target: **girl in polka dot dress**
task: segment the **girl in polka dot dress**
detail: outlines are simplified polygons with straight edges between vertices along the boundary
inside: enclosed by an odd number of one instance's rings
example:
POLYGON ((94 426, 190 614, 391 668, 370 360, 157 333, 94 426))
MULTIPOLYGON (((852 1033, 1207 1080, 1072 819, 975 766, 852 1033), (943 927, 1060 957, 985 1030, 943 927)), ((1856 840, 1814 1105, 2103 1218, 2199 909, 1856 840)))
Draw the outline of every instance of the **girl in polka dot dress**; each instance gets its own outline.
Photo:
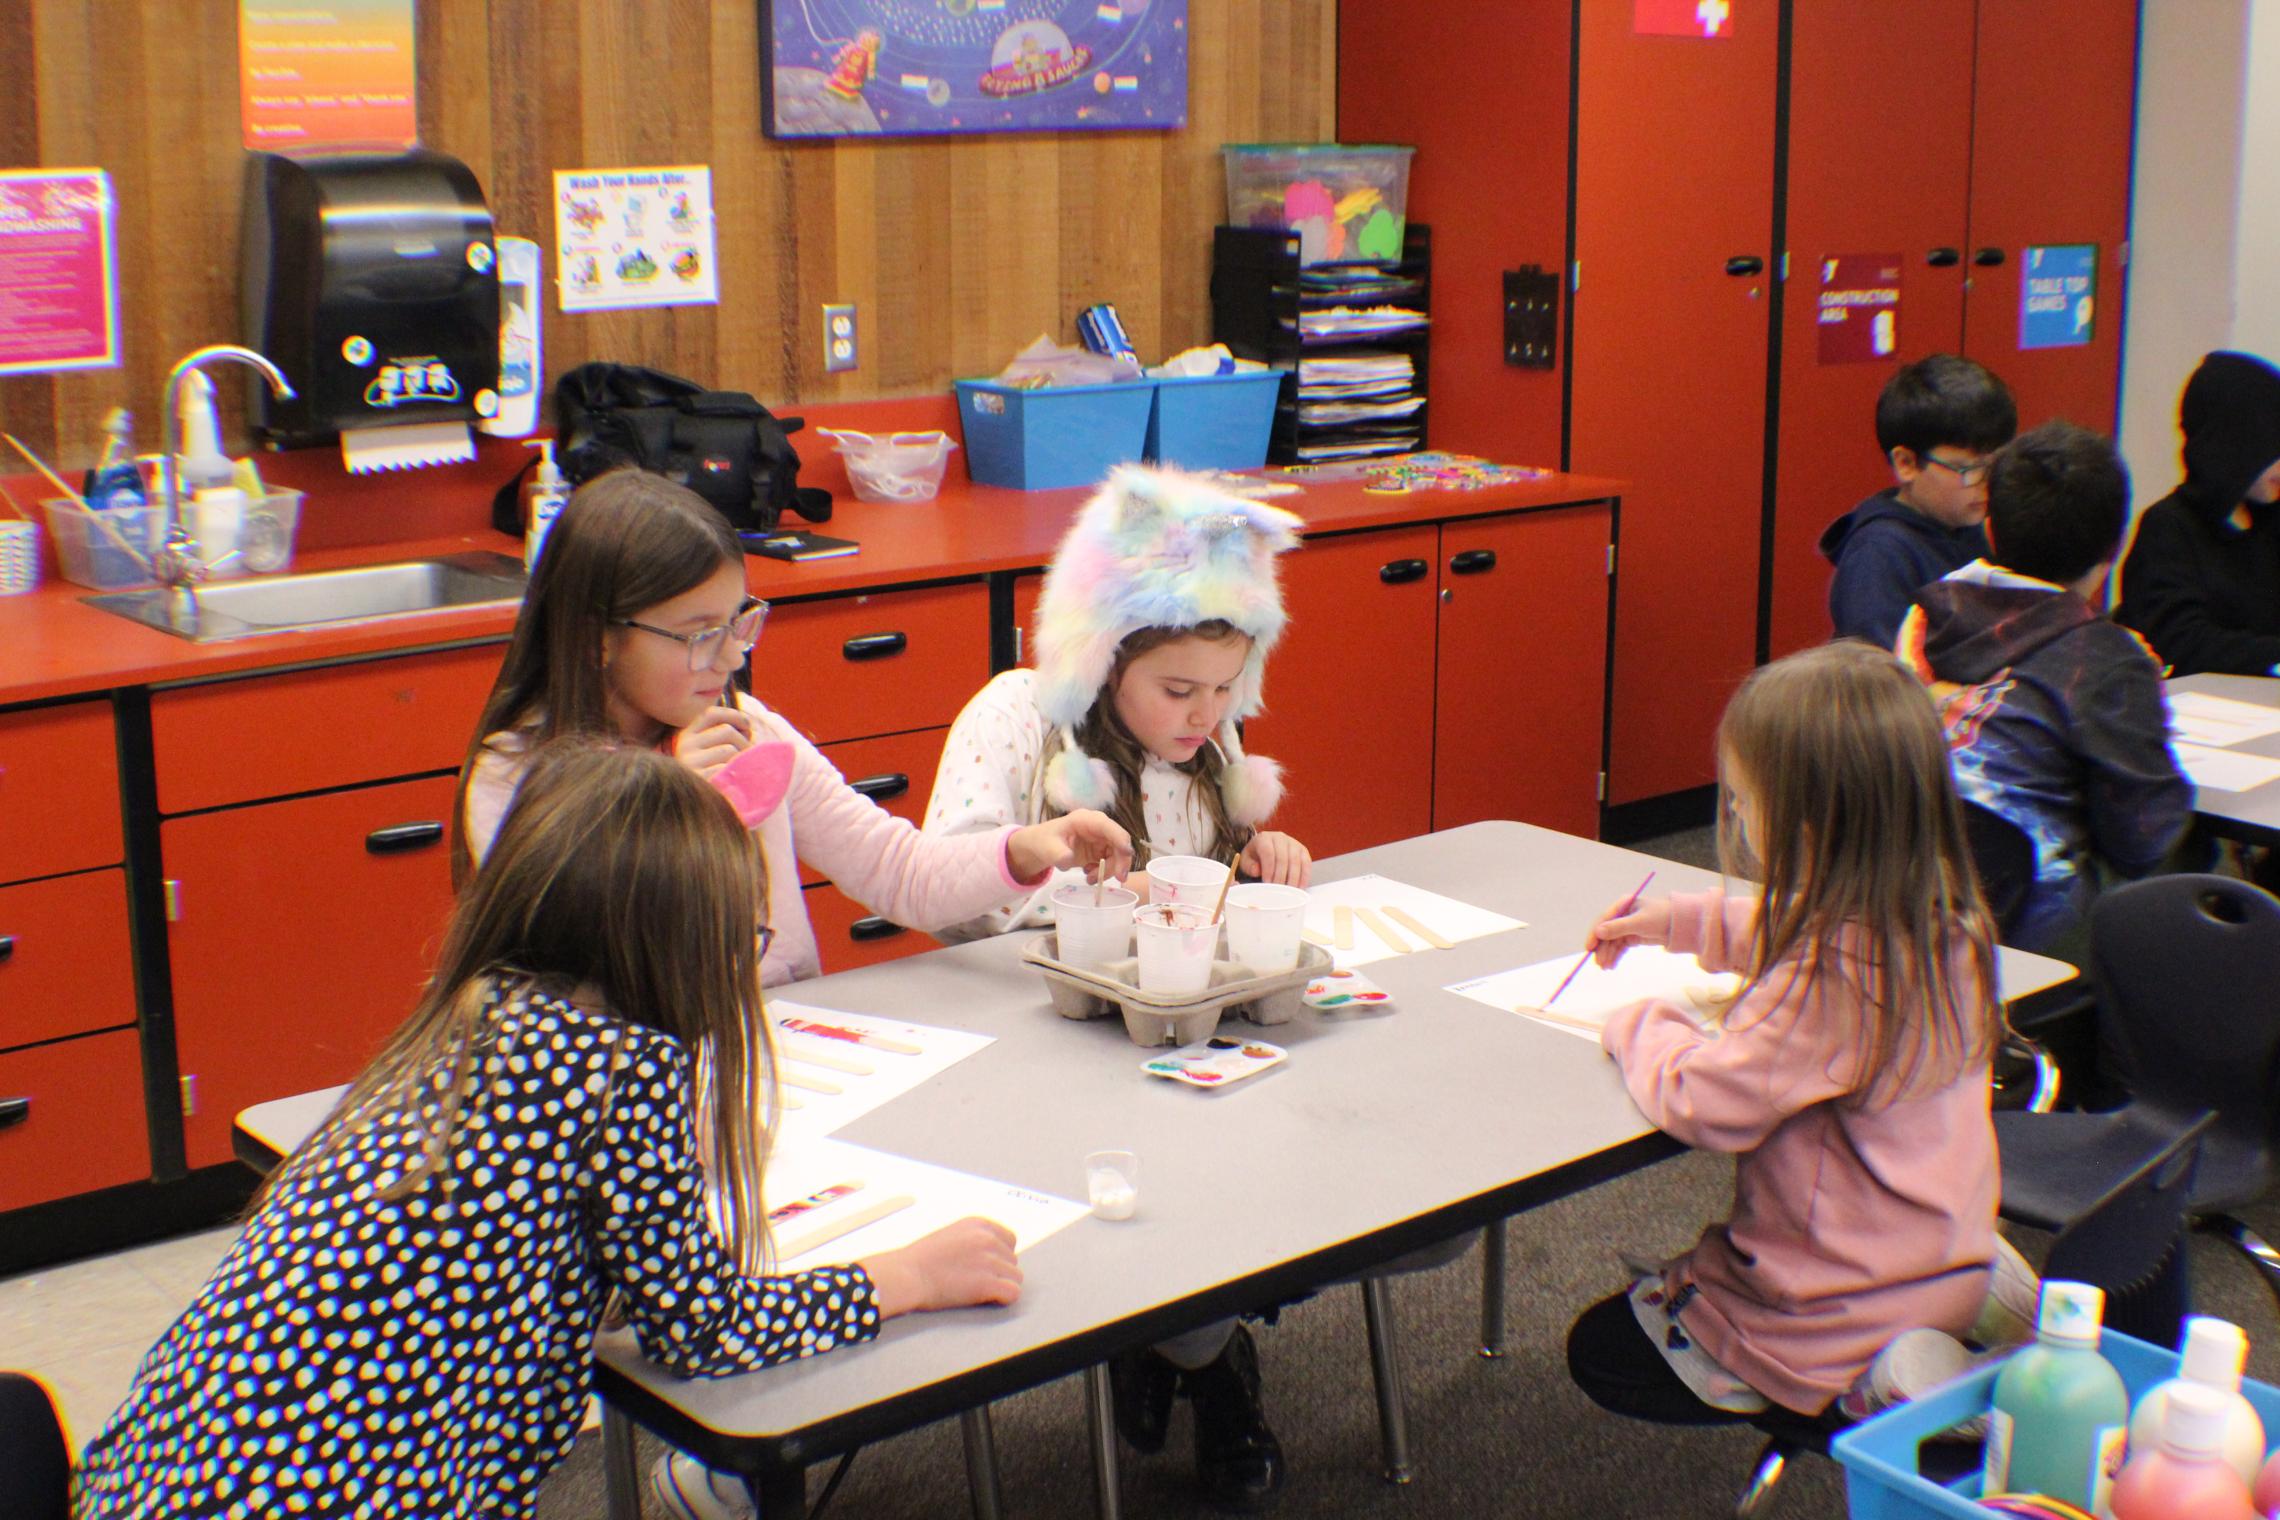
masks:
POLYGON ((957 838, 930 838, 850 788, 832 763, 788 722, 739 689, 737 678, 757 640, 768 607, 748 595, 742 546, 723 519, 696 494, 659 476, 624 469, 582 485, 550 531, 501 670, 464 764, 452 849, 455 874, 462 881, 487 848, 534 745, 564 734, 598 735, 660 748, 708 777, 754 745, 780 745, 792 775, 782 801, 755 828, 768 869, 771 941, 761 968, 766 986, 817 975, 822 968, 796 868, 804 861, 869 910, 902 925, 928 932, 1026 897, 1055 870, 1123 870, 1130 856, 1127 832, 1094 810, 1019 822, 957 838))
POLYGON ((647 1355, 680 1376, 725 1375, 867 1340, 896 1313, 1013 1301, 1021 1284, 1010 1235, 990 1222, 967 1219, 904 1249, 845 1266, 771 1277, 760 1187, 773 1082, 758 993, 760 855, 727 800, 683 766, 651 752, 566 741, 537 752, 482 871, 461 897, 426 997, 322 1127, 270 1178, 243 1232, 191 1306, 147 1355, 124 1405, 88 1449, 74 1482, 81 1520, 180 1517, 510 1517, 530 1515, 542 1480, 575 1440, 589 1394, 589 1346, 614 1293, 647 1355))

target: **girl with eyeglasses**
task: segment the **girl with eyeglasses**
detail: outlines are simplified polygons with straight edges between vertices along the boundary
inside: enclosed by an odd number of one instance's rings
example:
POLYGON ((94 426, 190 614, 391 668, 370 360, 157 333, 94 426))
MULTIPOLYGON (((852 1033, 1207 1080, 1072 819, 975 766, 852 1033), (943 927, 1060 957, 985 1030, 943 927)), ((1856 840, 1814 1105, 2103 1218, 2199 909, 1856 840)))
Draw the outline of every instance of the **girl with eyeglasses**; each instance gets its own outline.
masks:
POLYGON ((591 735, 654 747, 708 778, 755 743, 782 743, 792 752, 792 779, 781 803, 755 827, 767 869, 770 940, 761 966, 764 986, 819 974, 820 954, 802 899, 796 861, 805 860, 873 913, 928 932, 1021 899, 1056 869, 1120 875, 1130 865, 1130 836, 1100 812, 1087 811, 971 837, 931 838, 857 793, 811 742, 735 684, 767 611, 747 593, 743 548, 725 521, 694 492, 647 472, 623 469, 581 486, 556 523, 529 586, 509 649, 462 768, 452 848, 454 880, 464 884, 488 849, 535 747, 563 735, 591 735))

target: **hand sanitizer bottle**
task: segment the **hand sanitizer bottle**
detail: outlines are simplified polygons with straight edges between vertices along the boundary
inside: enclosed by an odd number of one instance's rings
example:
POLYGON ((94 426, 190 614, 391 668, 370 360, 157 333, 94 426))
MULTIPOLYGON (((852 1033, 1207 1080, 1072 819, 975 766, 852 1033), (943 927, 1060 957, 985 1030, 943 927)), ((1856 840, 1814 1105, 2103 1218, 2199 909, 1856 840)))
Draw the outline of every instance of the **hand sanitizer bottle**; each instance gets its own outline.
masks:
POLYGON ((2053 1280, 2043 1283, 2036 1343, 2011 1356, 1996 1379, 1985 1458, 1984 1493, 2046 1494, 2097 1514, 2105 1514, 2112 1481, 2119 1470, 2129 1419, 2129 1400, 2122 1378, 2098 1350, 2104 1293, 2091 1285, 2053 1280))
POLYGON ((533 478, 523 489, 523 516, 525 527, 524 559, 527 572, 535 572, 548 532, 568 501, 570 493, 568 485, 555 463, 552 439, 539 439, 525 445, 541 450, 540 459, 533 478))

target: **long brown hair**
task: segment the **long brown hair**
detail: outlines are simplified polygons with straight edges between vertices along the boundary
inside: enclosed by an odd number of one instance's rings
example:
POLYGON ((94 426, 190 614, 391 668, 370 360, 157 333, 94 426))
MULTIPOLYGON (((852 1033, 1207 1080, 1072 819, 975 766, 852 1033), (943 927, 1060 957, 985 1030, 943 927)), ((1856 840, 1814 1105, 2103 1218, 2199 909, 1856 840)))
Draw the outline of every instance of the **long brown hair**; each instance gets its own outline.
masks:
POLYGON ((1728 805, 1720 821, 1720 852, 1730 871, 1759 866, 1765 888, 1748 970, 1753 980, 1793 957, 1801 980, 1839 973, 1857 982, 1864 1018, 1856 1101, 1882 1101, 1930 1090, 1991 1059, 2003 1025, 1996 1007, 1992 924, 1975 876, 1942 729, 1919 683, 1887 652, 1851 641, 1814 648, 1763 667, 1747 679, 1724 713, 1718 736, 1721 774, 1729 797, 1738 778, 1756 805, 1753 852, 1728 805), (1969 975, 1956 973, 1958 936, 1968 948, 1969 975))
POLYGON ((652 473, 624 468, 581 485, 555 522, 531 580, 500 672, 466 751, 453 811, 450 854, 454 885, 464 886, 474 866, 465 831, 466 791, 478 761, 495 734, 512 733, 524 748, 567 734, 611 734, 602 653, 610 625, 693 589, 728 565, 743 566, 742 546, 725 520, 696 493, 652 473))
MULTIPOLYGON (((1247 637, 1227 621, 1214 619, 1188 627, 1155 627, 1137 630, 1120 642, 1107 677, 1091 708, 1074 732, 1080 750, 1106 763, 1114 780, 1114 800, 1105 813, 1126 830, 1133 843, 1136 870, 1144 867, 1155 852, 1146 830, 1141 780, 1148 753, 1116 713, 1114 696, 1131 662, 1155 649, 1191 637, 1219 644, 1247 637)), ((1207 743, 1192 757, 1173 766, 1201 783, 1196 787, 1212 829, 1212 840, 1201 852, 1217 860, 1230 859, 1247 845, 1254 831, 1234 823, 1228 815, 1220 784, 1226 761, 1216 742, 1207 743)), ((1045 758, 1049 762, 1059 746, 1048 743, 1045 758)))
POLYGON ((341 1150, 356 1134, 384 1121, 408 1124, 421 1133, 420 1158, 382 1194, 401 1198, 431 1183, 453 1187, 450 1160, 470 1076, 478 1069, 495 1003, 528 992, 599 998, 611 1014, 680 1040, 694 1058, 694 1104, 721 1234, 749 1272, 764 1271, 768 1246, 760 1189, 775 1082, 761 996, 756 926, 767 898, 760 848, 722 795, 674 759, 635 746, 573 737, 538 747, 481 870, 458 900, 433 975, 417 1008, 312 1137, 265 1183, 264 1196, 279 1180, 341 1150))

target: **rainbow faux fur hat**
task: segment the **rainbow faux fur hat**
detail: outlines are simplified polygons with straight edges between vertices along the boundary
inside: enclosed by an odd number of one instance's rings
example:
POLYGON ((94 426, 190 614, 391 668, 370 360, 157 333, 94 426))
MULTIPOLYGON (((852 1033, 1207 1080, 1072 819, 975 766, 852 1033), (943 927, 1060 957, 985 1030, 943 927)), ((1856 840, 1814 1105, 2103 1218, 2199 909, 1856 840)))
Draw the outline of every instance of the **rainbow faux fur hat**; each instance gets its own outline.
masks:
POLYGON ((1063 745, 1046 768, 1046 796, 1057 808, 1107 807, 1115 795, 1109 766, 1079 750, 1074 732, 1101 693, 1122 640, 1137 630, 1224 621, 1251 638, 1250 652, 1236 681, 1227 719, 1216 740, 1226 760, 1221 791, 1231 819, 1250 827, 1266 819, 1282 796, 1279 770, 1268 760, 1243 755, 1234 723, 1261 710, 1263 664, 1287 623, 1276 575, 1276 556, 1297 546, 1302 520, 1290 512, 1228 493, 1180 471, 1128 466, 1115 470, 1074 521, 1048 572, 1035 617, 1036 690, 1042 716, 1062 733, 1063 745))

